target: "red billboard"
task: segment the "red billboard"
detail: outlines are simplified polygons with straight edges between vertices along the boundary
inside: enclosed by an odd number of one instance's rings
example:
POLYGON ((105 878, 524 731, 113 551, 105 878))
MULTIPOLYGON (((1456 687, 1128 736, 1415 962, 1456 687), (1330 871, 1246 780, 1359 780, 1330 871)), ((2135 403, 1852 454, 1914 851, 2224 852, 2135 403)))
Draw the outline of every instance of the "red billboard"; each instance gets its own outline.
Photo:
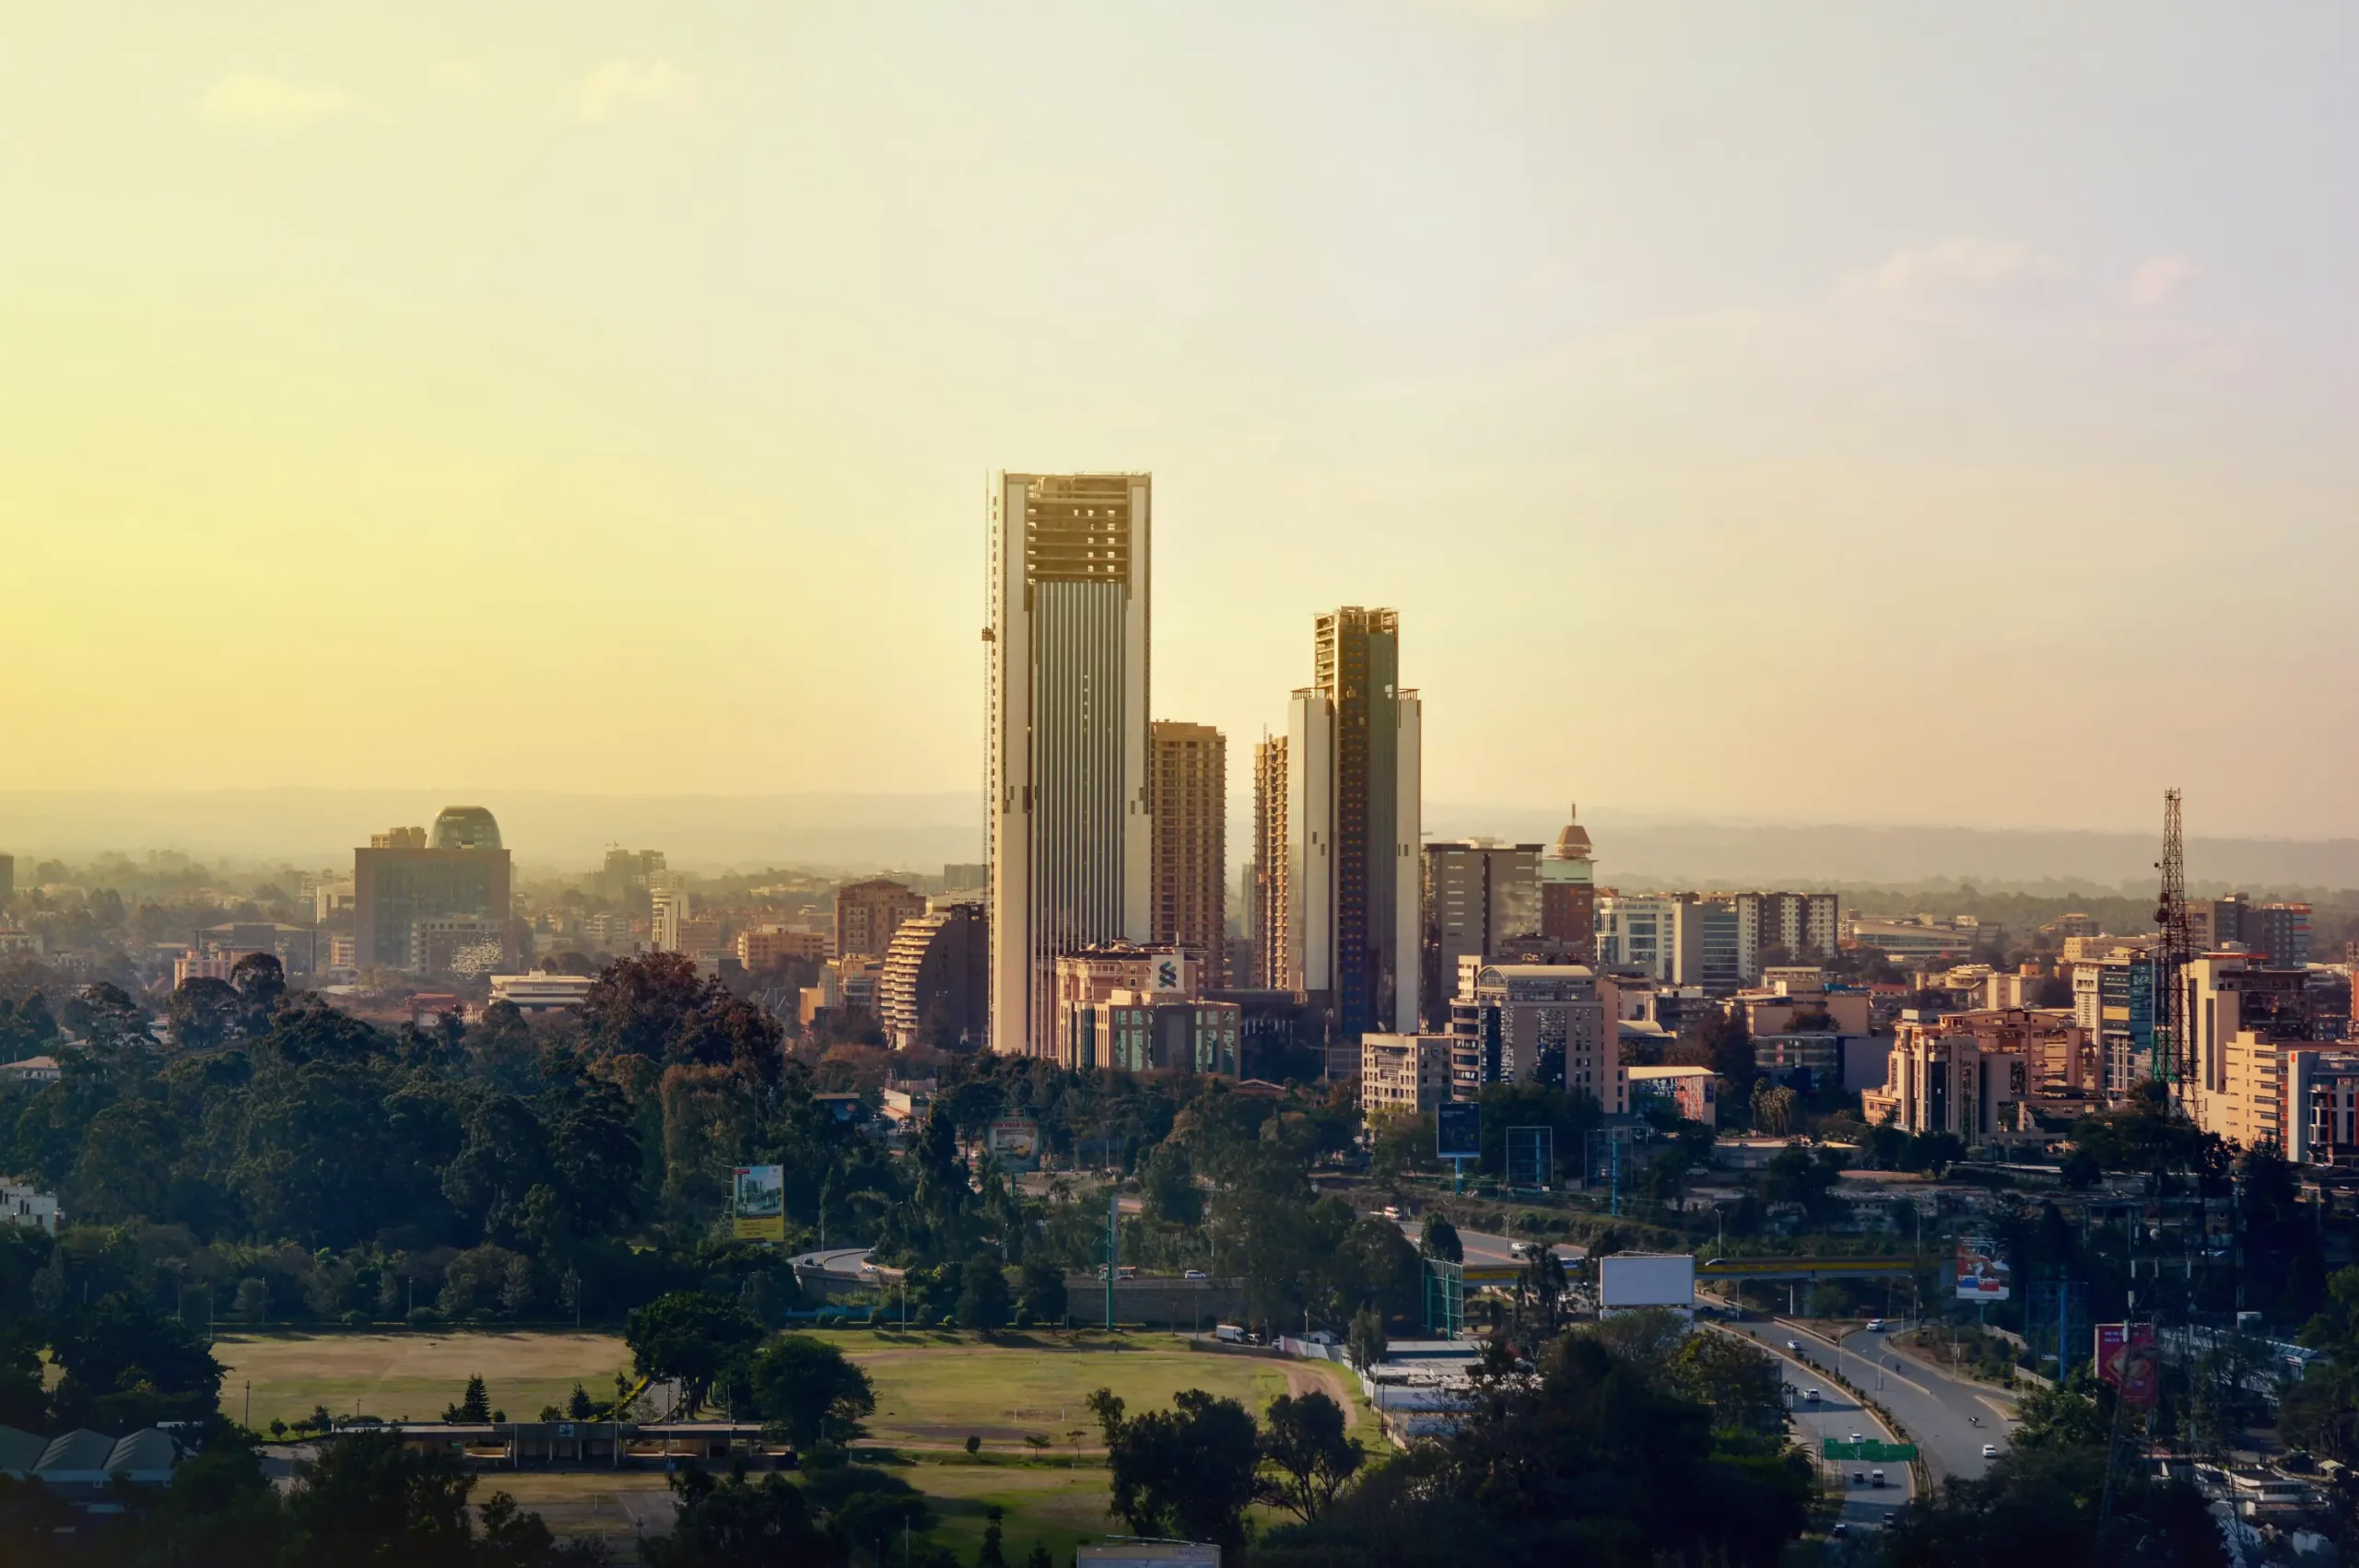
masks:
POLYGON ((2154 1327, 2150 1323, 2115 1323, 2095 1325, 2095 1360, 2100 1378, 2115 1387, 2123 1404, 2143 1409, 2153 1409, 2159 1399, 2161 1365, 2154 1327))

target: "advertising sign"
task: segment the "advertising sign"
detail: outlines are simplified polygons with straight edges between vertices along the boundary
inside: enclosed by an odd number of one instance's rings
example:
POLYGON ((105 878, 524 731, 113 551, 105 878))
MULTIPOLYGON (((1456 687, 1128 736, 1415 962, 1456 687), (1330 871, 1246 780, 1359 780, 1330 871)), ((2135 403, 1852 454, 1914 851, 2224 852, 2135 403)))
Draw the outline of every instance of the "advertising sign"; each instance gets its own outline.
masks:
POLYGON ((1442 1160, 1480 1158, 1480 1105, 1469 1102, 1446 1102, 1437 1107, 1437 1157, 1442 1160))
POLYGON ((748 1166, 734 1169, 734 1234, 738 1239, 784 1241, 784 1206, 782 1165, 748 1166))
POLYGON ((987 1147, 992 1156, 1003 1162, 1031 1166, 1037 1162, 1039 1141, 1039 1125, 1033 1118, 997 1118, 990 1124, 987 1136, 987 1147))
POLYGON ((2115 1387, 2122 1404, 2150 1410, 2158 1402, 2162 1364, 2154 1324, 2148 1323, 2112 1323, 2095 1325, 2095 1359, 2100 1378, 2115 1387))
POLYGON ((1958 1238, 1955 1269, 1955 1293, 1958 1300, 1982 1302, 2006 1301, 2011 1297, 2011 1270, 1994 1243, 1989 1237, 1962 1235, 1958 1238))

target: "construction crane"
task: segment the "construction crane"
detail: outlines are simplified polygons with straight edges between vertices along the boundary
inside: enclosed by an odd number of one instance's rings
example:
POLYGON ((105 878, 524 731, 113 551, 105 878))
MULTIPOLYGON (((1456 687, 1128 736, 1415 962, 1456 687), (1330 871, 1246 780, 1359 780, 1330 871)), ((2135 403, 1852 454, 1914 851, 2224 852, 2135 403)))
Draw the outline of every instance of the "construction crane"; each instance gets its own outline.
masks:
POLYGON ((2187 908, 2181 790, 2173 788, 2165 790, 2163 859, 2157 863, 2160 883, 2155 919, 2159 933, 2153 966, 2154 1034, 2150 1071, 2154 1078, 2170 1085, 2174 1100, 2182 1103, 2196 1069, 2193 1028, 2185 996, 2185 970, 2192 956, 2192 935, 2187 908))

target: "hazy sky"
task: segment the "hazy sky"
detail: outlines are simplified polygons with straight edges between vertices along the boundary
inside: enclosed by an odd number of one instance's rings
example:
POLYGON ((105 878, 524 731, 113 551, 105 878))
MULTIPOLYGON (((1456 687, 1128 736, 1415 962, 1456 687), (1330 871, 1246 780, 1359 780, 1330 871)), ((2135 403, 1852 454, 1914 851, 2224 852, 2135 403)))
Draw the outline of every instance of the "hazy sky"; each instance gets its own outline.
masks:
POLYGON ((1309 672, 1311 616, 1338 603, 1397 604, 1426 710, 1429 797, 1796 818, 2148 826, 2173 781, 2202 832, 2348 833, 2359 599, 2359 107, 2349 90, 2359 7, 2322 6, 1467 3, 1012 6, 451 4, 42 6, 18 1, 0 56, 0 788, 318 785, 674 791, 964 789, 980 773, 984 473, 990 469, 1151 468, 1156 478, 1155 709, 1227 729, 1236 762, 1309 672))

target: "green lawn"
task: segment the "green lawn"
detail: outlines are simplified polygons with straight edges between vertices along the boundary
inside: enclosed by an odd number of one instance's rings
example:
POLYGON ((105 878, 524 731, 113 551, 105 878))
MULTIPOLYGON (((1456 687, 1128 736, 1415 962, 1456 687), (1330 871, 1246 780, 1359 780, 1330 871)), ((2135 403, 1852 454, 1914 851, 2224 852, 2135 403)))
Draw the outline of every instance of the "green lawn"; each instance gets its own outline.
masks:
MULTIPOLYGON (((1019 1562, 1037 1538, 1059 1556, 1116 1527, 1104 1513, 1108 1480, 1098 1433, 1084 1401, 1099 1386, 1113 1388, 1133 1411, 1168 1407, 1177 1392, 1192 1387, 1236 1398, 1259 1414, 1280 1392, 1324 1389, 1354 1412, 1355 1431, 1374 1451, 1383 1442, 1349 1372, 1340 1365, 1193 1351, 1177 1335, 1010 1333, 989 1340, 941 1330, 904 1334, 864 1330, 819 1332, 872 1376, 878 1402, 861 1449, 894 1451, 886 1464, 926 1493, 940 1519, 936 1537, 971 1561, 992 1504, 1003 1507, 1007 1556, 1019 1562), (980 1462, 964 1454, 968 1435, 982 1440, 980 1462)), ((323 1403, 334 1412, 430 1419, 458 1398, 469 1372, 486 1377, 493 1403, 513 1419, 532 1419, 544 1403, 560 1402, 576 1379, 604 1396, 629 1356, 610 1335, 455 1333, 225 1337, 214 1352, 229 1369, 221 1406, 233 1418, 242 1413, 246 1382, 252 1382, 252 1421, 291 1420, 323 1403)), ((487 1471, 477 1496, 507 1486, 527 1504, 550 1507, 553 1527, 616 1535, 619 1545, 665 1487, 663 1475, 643 1470, 576 1477, 560 1472, 508 1477, 487 1471)))

